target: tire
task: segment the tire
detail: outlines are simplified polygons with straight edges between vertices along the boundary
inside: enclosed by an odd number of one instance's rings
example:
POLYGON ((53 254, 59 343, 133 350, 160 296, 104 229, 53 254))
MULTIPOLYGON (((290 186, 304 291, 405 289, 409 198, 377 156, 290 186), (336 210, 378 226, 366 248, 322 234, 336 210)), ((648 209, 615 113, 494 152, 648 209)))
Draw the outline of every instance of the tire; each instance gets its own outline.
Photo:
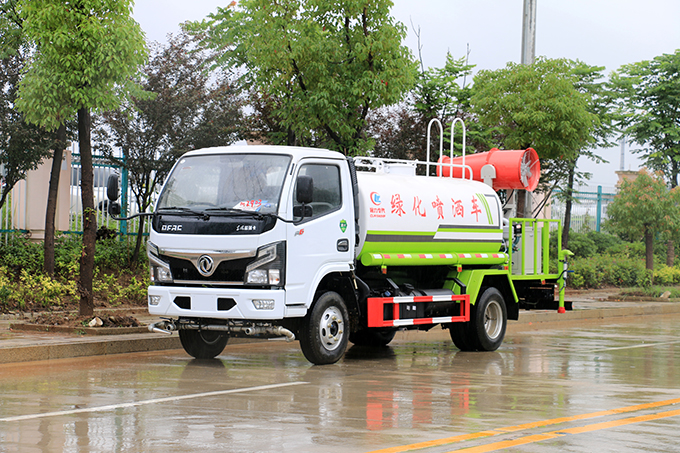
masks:
POLYGON ((349 335, 349 341, 358 346, 379 347, 385 347, 392 341, 396 334, 396 330, 381 331, 364 329, 354 332, 349 335))
POLYGON ((477 349, 470 330, 470 323, 457 322, 449 325, 449 330, 450 336, 455 346, 462 351, 473 351, 477 349))
POLYGON ((316 301, 302 323, 302 327, 298 334, 301 349, 306 359, 316 365, 336 363, 344 354, 347 347, 349 334, 348 313, 345 303, 339 294, 330 291, 322 294, 316 301))
POLYGON ((480 351, 495 351, 503 342, 507 324, 507 311, 503 297, 499 291, 495 288, 486 288, 481 291, 481 294, 471 311, 471 320, 469 328, 474 347, 480 351))
POLYGON ((189 330, 179 330, 179 335, 181 343, 184 349, 188 354, 197 359, 212 359, 221 353, 224 349, 229 339, 228 335, 213 331, 189 330))

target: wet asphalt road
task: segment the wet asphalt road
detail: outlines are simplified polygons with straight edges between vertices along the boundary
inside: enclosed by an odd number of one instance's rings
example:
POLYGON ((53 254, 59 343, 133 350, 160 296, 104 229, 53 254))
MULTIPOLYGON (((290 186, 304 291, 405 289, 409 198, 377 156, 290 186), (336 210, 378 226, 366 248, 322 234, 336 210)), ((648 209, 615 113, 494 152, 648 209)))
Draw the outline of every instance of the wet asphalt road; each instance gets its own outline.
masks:
POLYGON ((492 353, 460 353, 443 332, 398 337, 390 347, 377 350, 351 348, 342 362, 331 366, 312 367, 300 353, 297 342, 272 341, 258 344, 229 346, 216 361, 192 361, 182 350, 2 365, 0 372, 0 452, 162 452, 216 451, 237 452, 338 452, 401 451, 448 452, 468 447, 467 451, 554 452, 636 451, 679 452, 680 448, 680 315, 588 323, 551 329, 511 331, 499 351, 492 353))

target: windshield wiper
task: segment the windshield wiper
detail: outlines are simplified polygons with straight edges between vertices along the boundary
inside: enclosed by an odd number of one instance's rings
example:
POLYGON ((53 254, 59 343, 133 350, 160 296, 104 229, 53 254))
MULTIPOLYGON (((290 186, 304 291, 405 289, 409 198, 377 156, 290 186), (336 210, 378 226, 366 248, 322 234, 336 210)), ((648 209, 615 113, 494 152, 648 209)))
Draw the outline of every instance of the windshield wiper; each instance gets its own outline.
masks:
POLYGON ((198 211, 190 208, 184 207, 173 206, 171 207, 164 207, 157 210, 156 213, 161 214, 166 213, 170 213, 167 211, 179 211, 174 213, 180 215, 195 215, 204 219, 205 220, 209 220, 210 216, 204 211, 198 211))
POLYGON ((213 208, 209 208, 205 209, 206 212, 210 212, 215 213, 216 210, 219 213, 239 214, 246 215, 252 215, 260 217, 264 214, 256 211, 251 211, 233 208, 223 207, 215 207, 213 208))
POLYGON ((210 211, 212 215, 216 213, 215 212, 232 214, 247 215, 253 216, 259 220, 265 217, 271 217, 282 221, 288 223, 293 223, 291 221, 284 219, 276 214, 272 213, 265 213, 257 211, 242 210, 242 209, 223 207, 217 208, 209 208, 204 211, 210 211))

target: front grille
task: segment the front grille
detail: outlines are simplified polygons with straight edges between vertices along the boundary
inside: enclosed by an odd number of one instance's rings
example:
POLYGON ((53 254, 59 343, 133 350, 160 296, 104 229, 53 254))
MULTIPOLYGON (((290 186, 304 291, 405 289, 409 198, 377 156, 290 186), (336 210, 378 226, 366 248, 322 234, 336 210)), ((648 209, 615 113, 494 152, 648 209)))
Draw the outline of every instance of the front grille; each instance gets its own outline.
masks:
POLYGON ((216 270, 210 277, 206 277, 200 274, 196 268, 190 261, 166 256, 164 258, 169 262, 174 281, 183 281, 206 282, 207 284, 228 282, 232 283, 237 282, 241 283, 244 281, 245 269, 248 264, 252 262, 252 258, 245 258, 225 261, 221 262, 216 270))

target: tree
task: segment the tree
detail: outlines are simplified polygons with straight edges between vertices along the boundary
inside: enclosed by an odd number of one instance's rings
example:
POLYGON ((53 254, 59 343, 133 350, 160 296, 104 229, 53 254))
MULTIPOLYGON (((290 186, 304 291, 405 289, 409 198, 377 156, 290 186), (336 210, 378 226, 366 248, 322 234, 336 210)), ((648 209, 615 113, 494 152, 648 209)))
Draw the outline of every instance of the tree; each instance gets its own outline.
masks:
MULTIPOLYGON (((193 149, 231 144, 239 138, 239 130, 242 125, 241 103, 236 88, 225 74, 217 73, 209 74, 202 69, 209 55, 195 50, 189 36, 184 34, 171 38, 165 47, 156 46, 151 53, 149 61, 141 71, 139 82, 144 91, 155 94, 153 98, 133 98, 118 109, 101 115, 101 125, 95 131, 96 142, 105 155, 128 170, 130 185, 140 212, 145 212, 153 200, 154 191, 164 179, 179 155, 193 149), (122 154, 122 159, 116 158, 118 149, 122 154)), ((136 263, 141 246, 144 223, 140 221, 132 261, 136 263)))
POLYGON ((218 63, 230 69, 244 68, 243 81, 258 94, 272 100, 273 114, 287 132, 287 142, 292 144, 321 138, 328 146, 350 154, 364 151, 368 146, 363 134, 367 116, 370 110, 397 102, 413 83, 415 76, 415 66, 408 48, 400 44, 405 35, 405 27, 395 22, 388 12, 393 3, 388 0, 345 0, 341 2, 329 2, 325 0, 243 0, 237 8, 234 1, 227 8, 219 8, 204 21, 188 25, 188 29, 201 36, 203 45, 222 52, 218 63))
MULTIPOLYGON (((646 163, 650 168, 661 171, 665 174, 672 188, 678 186, 678 176, 680 172, 680 50, 676 50, 674 54, 664 54, 649 60, 622 66, 611 78, 611 86, 618 95, 619 117, 623 133, 642 147, 633 151, 643 154, 646 163)), ((667 265, 672 266, 674 259, 675 242, 671 239, 667 245, 667 265)))
POLYGON ((664 54, 651 60, 625 65, 611 75, 611 86, 618 95, 619 118, 624 134, 641 147, 634 151, 642 154, 648 166, 655 170, 663 171, 672 187, 677 187, 680 170, 680 49, 671 54, 664 54))
POLYGON ((588 99, 588 110, 596 116, 592 133, 592 140, 575 155, 574 159, 566 161, 566 181, 562 177, 557 182, 565 188, 557 195, 565 201, 565 211, 562 234, 562 247, 568 249, 574 189, 576 183, 589 179, 591 174, 577 171, 578 159, 585 157, 596 162, 606 162, 601 157, 594 153, 591 146, 599 146, 603 147, 612 145, 609 139, 614 133, 614 117, 612 113, 612 98, 602 73, 604 67, 589 66, 581 62, 571 62, 575 88, 581 93, 585 94, 588 99))
MULTIPOLYGON (((499 148, 514 149, 534 148, 540 156, 544 191, 548 182, 554 184, 564 180, 570 168, 574 168, 580 152, 595 143, 594 133, 598 120, 597 115, 590 110, 590 96, 586 90, 581 91, 576 87, 579 80, 574 71, 581 63, 563 59, 549 59, 541 57, 530 65, 510 63, 503 69, 492 71, 481 71, 475 76, 471 101, 473 112, 477 115, 482 126, 493 129, 493 139, 499 148)), ((518 201, 518 216, 525 216, 522 195, 518 201)))
POLYGON ((96 218, 94 205, 93 173, 90 134, 91 124, 90 109, 114 109, 125 94, 134 91, 135 87, 129 80, 146 57, 146 49, 141 28, 131 17, 131 0, 76 0, 70 3, 57 0, 25 0, 21 5, 26 36, 35 43, 37 50, 21 83, 17 105, 24 113, 28 121, 53 130, 77 112, 79 141, 82 168, 81 193, 84 216, 83 249, 80 261, 79 291, 80 295, 80 314, 84 316, 92 315, 94 309, 92 285, 96 231, 96 218))
POLYGON ((622 236, 630 240, 638 240, 644 237, 646 254, 646 268, 653 271, 653 243, 654 235, 658 233, 668 237, 675 235, 680 227, 680 189, 676 187, 670 192, 660 173, 651 174, 642 169, 634 181, 623 181, 613 202, 607 206, 608 222, 608 227, 622 236))

